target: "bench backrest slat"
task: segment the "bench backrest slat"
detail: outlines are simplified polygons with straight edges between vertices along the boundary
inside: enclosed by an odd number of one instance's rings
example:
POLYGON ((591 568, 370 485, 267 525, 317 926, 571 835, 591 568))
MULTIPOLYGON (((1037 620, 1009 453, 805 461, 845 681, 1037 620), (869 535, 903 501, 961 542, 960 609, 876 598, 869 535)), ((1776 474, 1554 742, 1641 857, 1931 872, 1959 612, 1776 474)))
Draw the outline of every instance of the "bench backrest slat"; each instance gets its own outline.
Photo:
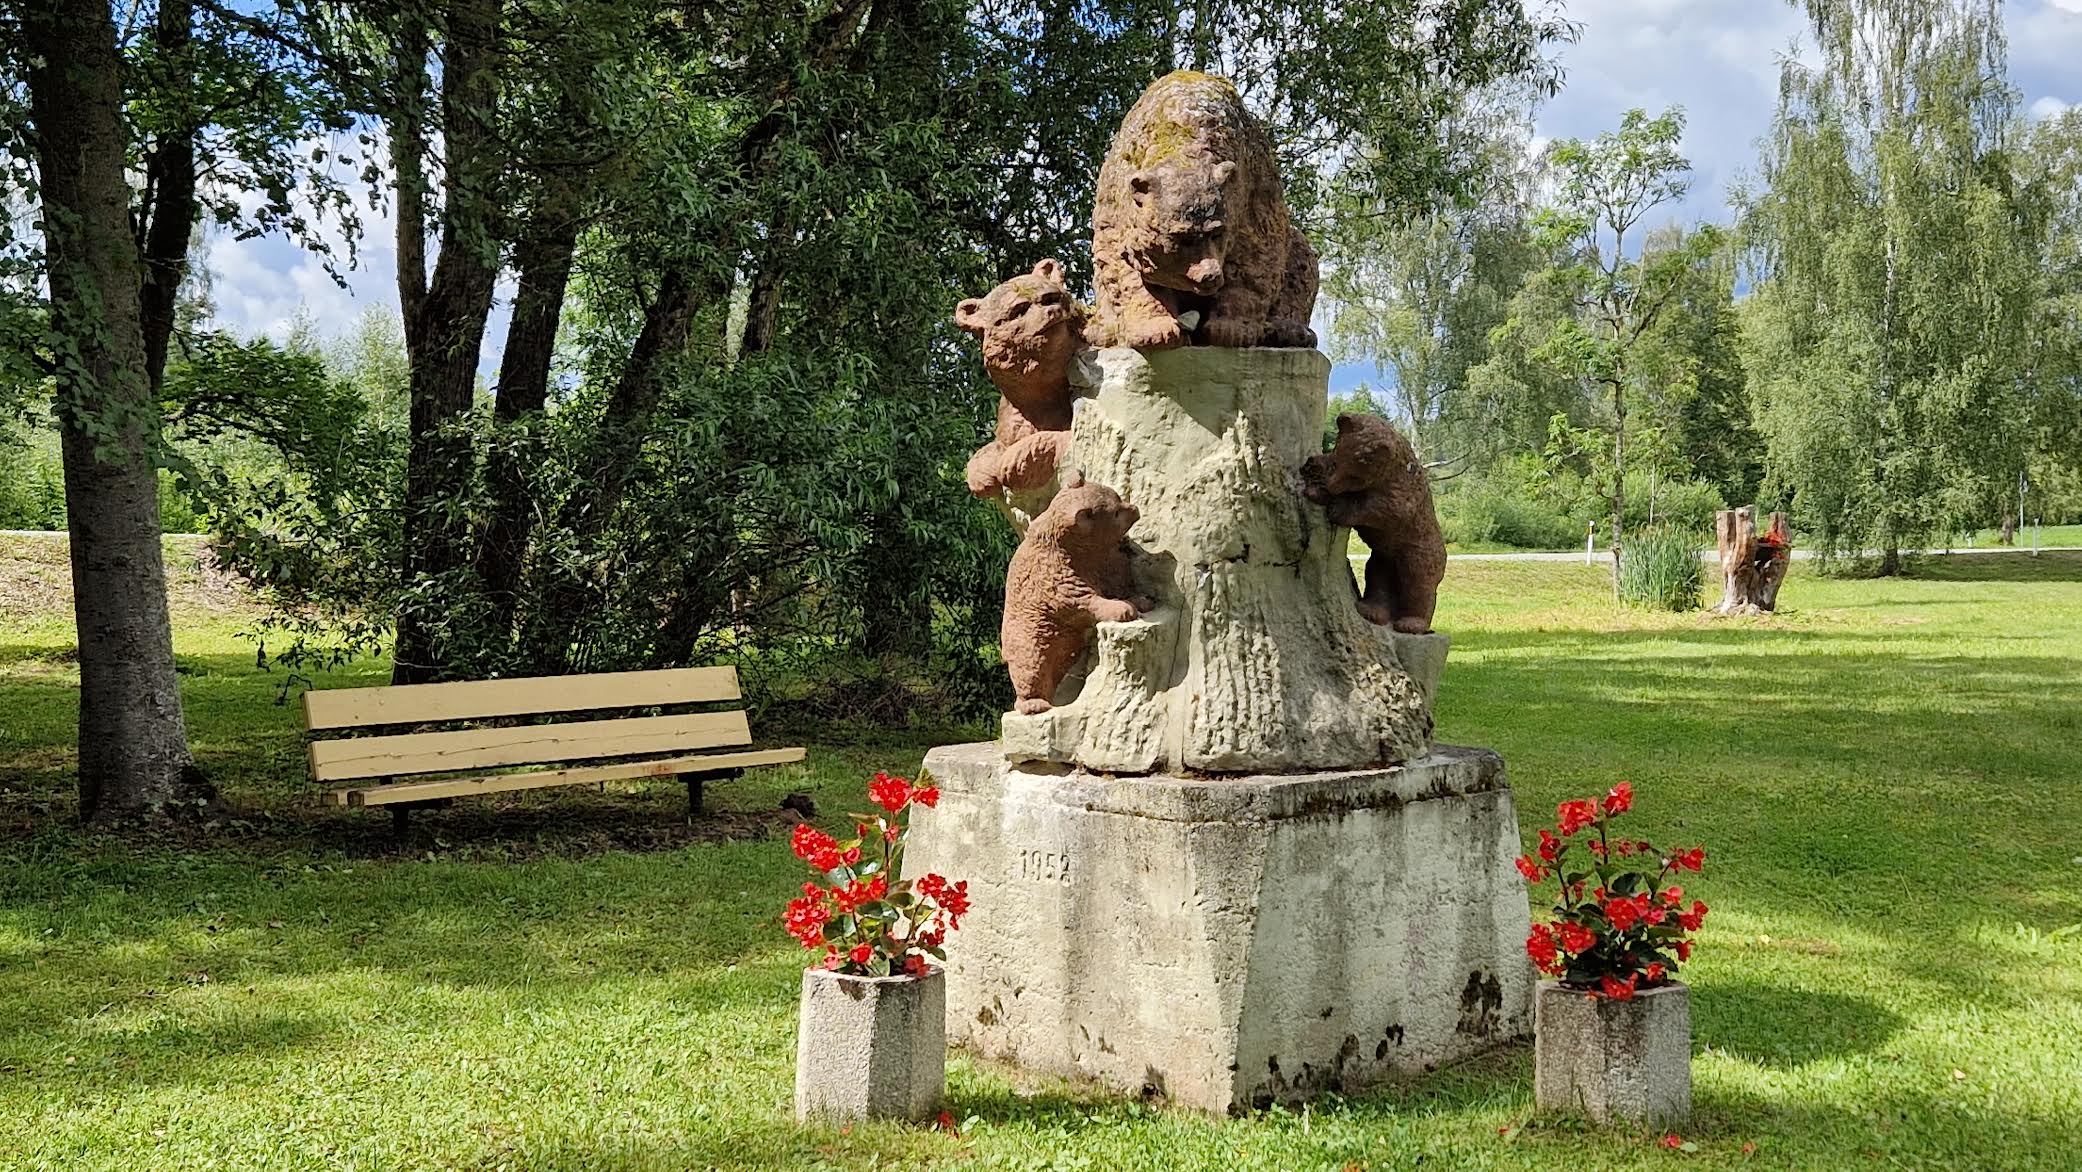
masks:
POLYGON ((735 667, 720 666, 554 677, 539 677, 349 689, 307 690, 301 695, 305 725, 312 730, 410 723, 424 723, 603 709, 736 700, 741 698, 735 667))
POLYGON ((747 714, 734 711, 349 738, 311 743, 309 747, 310 773, 319 782, 606 758, 750 744, 747 714))

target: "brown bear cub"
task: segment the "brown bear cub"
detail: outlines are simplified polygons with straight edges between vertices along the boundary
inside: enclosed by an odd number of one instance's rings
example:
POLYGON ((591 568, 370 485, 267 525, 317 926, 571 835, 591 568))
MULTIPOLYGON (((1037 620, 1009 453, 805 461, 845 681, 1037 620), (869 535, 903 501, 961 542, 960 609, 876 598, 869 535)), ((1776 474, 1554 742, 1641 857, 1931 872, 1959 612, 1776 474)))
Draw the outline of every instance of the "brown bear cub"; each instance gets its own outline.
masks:
POLYGON ((1087 483, 1079 472, 1070 474, 1042 514, 1035 517, 1009 563, 1000 643, 1016 696, 1016 712, 1037 714, 1050 709, 1055 691, 1083 651, 1097 622, 1130 622, 1155 604, 1134 594, 1126 536, 1140 514, 1108 487, 1087 483))
POLYGON ((1303 466, 1304 496, 1325 508, 1330 523, 1355 528, 1371 550, 1358 612, 1369 622, 1414 635, 1430 631, 1439 586, 1446 568, 1446 550, 1429 487, 1429 476, 1409 443, 1389 422, 1376 416, 1344 414, 1337 417, 1337 436, 1332 452, 1311 457, 1303 466))
POLYGON ((1058 260, 1044 258, 1030 273, 1012 277, 982 298, 965 299, 955 310, 956 324, 980 339, 986 371, 1001 393, 994 440, 971 456, 965 476, 972 495, 988 497, 1003 489, 1019 491, 1040 488, 1053 477, 1069 439, 1072 416, 1072 395, 1067 376, 1074 357, 1087 347, 1084 335, 1085 312, 1067 292, 1058 260))

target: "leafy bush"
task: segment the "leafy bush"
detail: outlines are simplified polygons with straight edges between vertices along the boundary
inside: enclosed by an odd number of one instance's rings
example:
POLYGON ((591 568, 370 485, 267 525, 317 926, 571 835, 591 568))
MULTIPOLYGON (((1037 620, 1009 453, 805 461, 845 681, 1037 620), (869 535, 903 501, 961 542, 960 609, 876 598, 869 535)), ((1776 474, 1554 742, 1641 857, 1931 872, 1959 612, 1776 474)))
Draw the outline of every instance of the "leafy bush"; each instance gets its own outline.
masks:
POLYGON ((1627 535, 1620 560, 1619 591, 1622 600, 1630 605, 1670 611, 1685 611, 1697 608, 1704 574, 1699 553, 1701 545, 1691 530, 1674 526, 1655 526, 1627 535))

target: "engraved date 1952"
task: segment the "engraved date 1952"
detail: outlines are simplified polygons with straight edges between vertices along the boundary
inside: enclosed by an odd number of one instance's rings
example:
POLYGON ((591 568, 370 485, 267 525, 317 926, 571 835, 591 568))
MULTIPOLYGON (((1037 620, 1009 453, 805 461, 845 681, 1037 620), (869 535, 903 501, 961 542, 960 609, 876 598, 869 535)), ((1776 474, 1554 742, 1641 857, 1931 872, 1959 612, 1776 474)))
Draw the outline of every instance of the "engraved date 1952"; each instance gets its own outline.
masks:
POLYGON ((1071 881, 1071 858, 1068 851, 1047 851, 1036 849, 1020 850, 1020 879, 1028 881, 1068 885, 1071 881))

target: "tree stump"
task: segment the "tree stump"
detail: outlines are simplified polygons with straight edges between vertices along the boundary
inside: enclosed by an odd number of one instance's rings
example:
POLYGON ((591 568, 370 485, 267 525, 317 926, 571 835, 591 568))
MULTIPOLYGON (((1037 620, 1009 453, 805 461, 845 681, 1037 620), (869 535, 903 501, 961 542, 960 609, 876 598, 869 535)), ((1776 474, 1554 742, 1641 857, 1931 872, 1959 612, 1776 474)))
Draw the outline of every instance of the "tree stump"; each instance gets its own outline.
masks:
POLYGON ((1063 682, 1048 713, 1005 716, 1001 736, 1009 760, 1062 762, 1112 774, 1282 772, 1382 765, 1421 757, 1431 744, 1429 683, 1410 669, 1440 663, 1445 637, 1401 634, 1361 618, 1345 530, 1302 496, 1301 466, 1321 450, 1330 363, 1318 352, 1302 349, 1192 347, 1170 350, 1104 349, 1088 355, 1071 377, 1081 396, 1063 469, 1115 489, 1141 512, 1132 534, 1137 592, 1159 604, 1134 621, 1098 624, 1083 662, 1063 682))
POLYGON ((1790 563, 1791 545, 1785 512, 1772 512, 1768 530, 1760 535, 1757 531, 1757 508, 1752 505, 1733 510, 1723 510, 1716 514, 1716 538, 1723 578, 1723 598, 1713 610, 1723 615, 1754 615, 1775 612, 1776 598, 1790 563))

